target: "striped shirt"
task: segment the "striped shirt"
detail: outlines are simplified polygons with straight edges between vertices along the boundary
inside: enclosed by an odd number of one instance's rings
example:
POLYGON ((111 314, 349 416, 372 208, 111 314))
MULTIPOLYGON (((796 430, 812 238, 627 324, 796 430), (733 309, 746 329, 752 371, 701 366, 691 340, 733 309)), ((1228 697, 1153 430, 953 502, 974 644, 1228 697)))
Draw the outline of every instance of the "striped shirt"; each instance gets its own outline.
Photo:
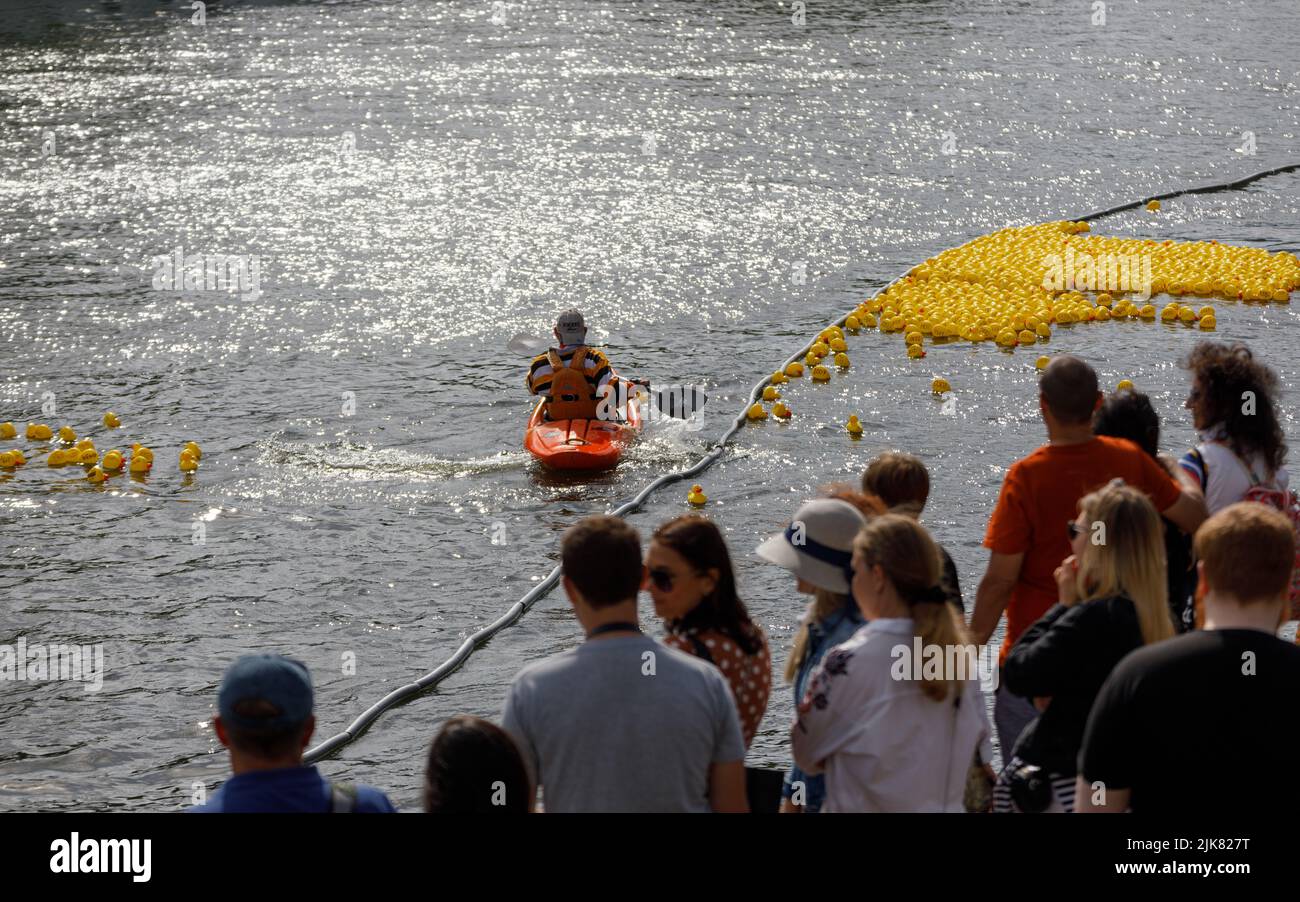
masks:
MULTIPOLYGON (((603 352, 588 346, 584 364, 585 375, 595 397, 600 398, 600 390, 616 375, 603 352)), ((526 378, 526 385, 530 393, 548 395, 551 386, 553 371, 548 354, 541 354, 534 358, 526 378)), ((568 365, 576 352, 585 346, 578 344, 560 346, 557 352, 562 362, 568 365)))

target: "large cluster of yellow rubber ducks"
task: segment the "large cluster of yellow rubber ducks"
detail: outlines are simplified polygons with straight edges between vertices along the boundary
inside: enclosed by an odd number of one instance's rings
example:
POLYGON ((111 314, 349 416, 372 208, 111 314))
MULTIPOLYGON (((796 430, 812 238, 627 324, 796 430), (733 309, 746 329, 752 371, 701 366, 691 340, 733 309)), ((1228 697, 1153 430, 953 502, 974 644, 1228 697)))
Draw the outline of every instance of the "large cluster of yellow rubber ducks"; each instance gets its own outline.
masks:
MULTIPOLYGON (((1089 223, 1063 221, 1000 230, 929 258, 874 297, 864 301, 838 325, 821 330, 802 362, 796 360, 771 376, 761 399, 745 412, 749 420, 765 420, 770 415, 764 403, 772 403, 771 415, 784 420, 794 415, 777 387, 810 371, 813 383, 831 381, 827 358, 839 370, 850 368, 846 336, 870 329, 901 335, 908 358, 924 358, 926 344, 993 341, 1006 350, 1049 341, 1056 326, 1122 320, 1176 323, 1206 331, 1217 329, 1217 311, 1200 299, 1286 304, 1300 284, 1300 262, 1294 254, 1205 242, 1183 242, 1107 237, 1090 234, 1089 223), (1172 297, 1159 311, 1150 301, 1157 294, 1172 297)), ((952 390, 945 378, 935 378, 931 390, 938 396, 952 390)), ((845 426, 851 436, 860 436, 863 430, 855 415, 845 426)), ((1041 370, 1047 359, 1039 356, 1037 365, 1041 370)))
POLYGON ((1206 304, 1186 303, 1178 299, 1216 297, 1232 301, 1288 303, 1291 291, 1300 287, 1300 262, 1293 254, 1204 242, 1180 242, 1106 237, 1089 234, 1088 223, 1067 221, 1004 229, 944 252, 920 264, 879 295, 860 305, 844 323, 850 331, 878 326, 882 332, 901 332, 909 358, 924 357, 924 341, 961 340, 972 342, 991 340, 1008 349, 1050 339, 1054 325, 1129 319, 1185 323, 1208 331, 1217 328, 1216 309, 1206 304), (1108 291, 1054 290, 1046 285, 1052 260, 1061 264, 1077 259, 1090 267, 1089 281, 1108 291), (1123 292, 1107 284, 1120 269, 1116 264, 1108 281, 1095 271, 1094 262, 1131 261, 1142 274, 1127 273, 1123 292), (1160 293, 1173 297, 1160 311, 1147 300, 1160 293), (1149 275, 1149 285, 1138 285, 1149 275))
MULTIPOLYGON (((85 468, 87 482, 99 484, 126 471, 137 477, 147 475, 154 466, 154 451, 141 443, 133 443, 128 454, 115 448, 104 453, 101 457, 93 439, 86 437, 79 438, 73 428, 65 425, 56 432, 46 424, 28 423, 24 436, 28 441, 49 443, 47 447, 25 450, 18 448, 0 451, 0 471, 12 471, 26 464, 28 454, 46 454, 46 465, 51 468, 78 466, 85 468)), ((183 473, 192 473, 198 469, 203 450, 192 440, 186 443, 179 452, 178 466, 183 473)), ((0 426, 0 440, 11 440, 17 438, 17 430, 13 422, 2 422, 0 426)), ((107 429, 121 428, 121 421, 114 412, 104 414, 102 422, 107 429)))

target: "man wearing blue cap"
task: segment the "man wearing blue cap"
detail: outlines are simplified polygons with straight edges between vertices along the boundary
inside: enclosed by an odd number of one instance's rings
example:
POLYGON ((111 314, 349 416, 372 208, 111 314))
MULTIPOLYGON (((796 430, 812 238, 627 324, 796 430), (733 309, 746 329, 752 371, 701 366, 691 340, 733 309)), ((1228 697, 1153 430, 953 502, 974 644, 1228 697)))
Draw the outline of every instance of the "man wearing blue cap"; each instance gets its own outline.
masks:
POLYGON ((311 675, 301 662, 278 655, 263 654, 240 657, 226 672, 218 696, 219 715, 213 721, 218 740, 229 750, 233 776, 204 804, 188 809, 197 812, 240 813, 390 813, 396 810, 384 793, 370 786, 329 783, 314 766, 303 765, 302 756, 315 728, 311 675))

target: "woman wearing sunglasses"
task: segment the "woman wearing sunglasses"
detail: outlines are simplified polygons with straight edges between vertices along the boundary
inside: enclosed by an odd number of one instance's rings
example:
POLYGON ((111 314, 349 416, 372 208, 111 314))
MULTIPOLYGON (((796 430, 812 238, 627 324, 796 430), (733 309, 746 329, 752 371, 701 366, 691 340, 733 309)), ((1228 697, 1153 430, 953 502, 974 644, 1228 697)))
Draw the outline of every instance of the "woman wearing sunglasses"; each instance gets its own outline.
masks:
POLYGON ((1103 683, 1118 662, 1136 648, 1174 636, 1175 631, 1167 599, 1165 544, 1160 515, 1144 493, 1115 479, 1109 485, 1080 499, 1078 518, 1061 525, 1070 537, 1072 552, 1056 571, 1059 601, 1023 633, 1009 653, 1001 674, 1007 691, 1033 700, 1041 712, 1020 735, 994 789, 995 812, 1073 811, 1076 763, 1090 709, 1103 683))
POLYGON ((729 683, 740 719, 746 749, 751 743, 768 704, 771 680, 771 661, 765 634, 752 620, 737 593, 731 561, 725 541, 715 524, 700 516, 682 516, 661 525, 653 535, 646 557, 646 588, 650 591, 656 614, 664 620, 667 633, 665 644, 706 660, 717 666, 729 683))

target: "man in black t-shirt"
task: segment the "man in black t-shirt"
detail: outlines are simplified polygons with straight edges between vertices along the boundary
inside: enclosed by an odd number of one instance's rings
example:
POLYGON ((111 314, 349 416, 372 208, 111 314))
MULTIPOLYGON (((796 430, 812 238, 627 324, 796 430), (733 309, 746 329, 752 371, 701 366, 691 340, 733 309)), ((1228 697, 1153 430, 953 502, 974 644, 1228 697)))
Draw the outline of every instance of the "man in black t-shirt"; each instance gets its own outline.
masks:
POLYGON ((1224 509, 1206 521, 1195 536, 1200 588, 1204 593, 1205 629, 1146 646, 1129 654, 1110 675, 1091 711, 1078 763, 1077 812, 1184 812, 1214 810, 1295 810, 1300 804, 1300 783, 1293 768, 1300 751, 1300 727, 1295 706, 1300 694, 1300 648, 1275 637, 1287 611, 1296 539, 1291 521, 1279 511, 1257 502, 1240 502, 1224 509))

